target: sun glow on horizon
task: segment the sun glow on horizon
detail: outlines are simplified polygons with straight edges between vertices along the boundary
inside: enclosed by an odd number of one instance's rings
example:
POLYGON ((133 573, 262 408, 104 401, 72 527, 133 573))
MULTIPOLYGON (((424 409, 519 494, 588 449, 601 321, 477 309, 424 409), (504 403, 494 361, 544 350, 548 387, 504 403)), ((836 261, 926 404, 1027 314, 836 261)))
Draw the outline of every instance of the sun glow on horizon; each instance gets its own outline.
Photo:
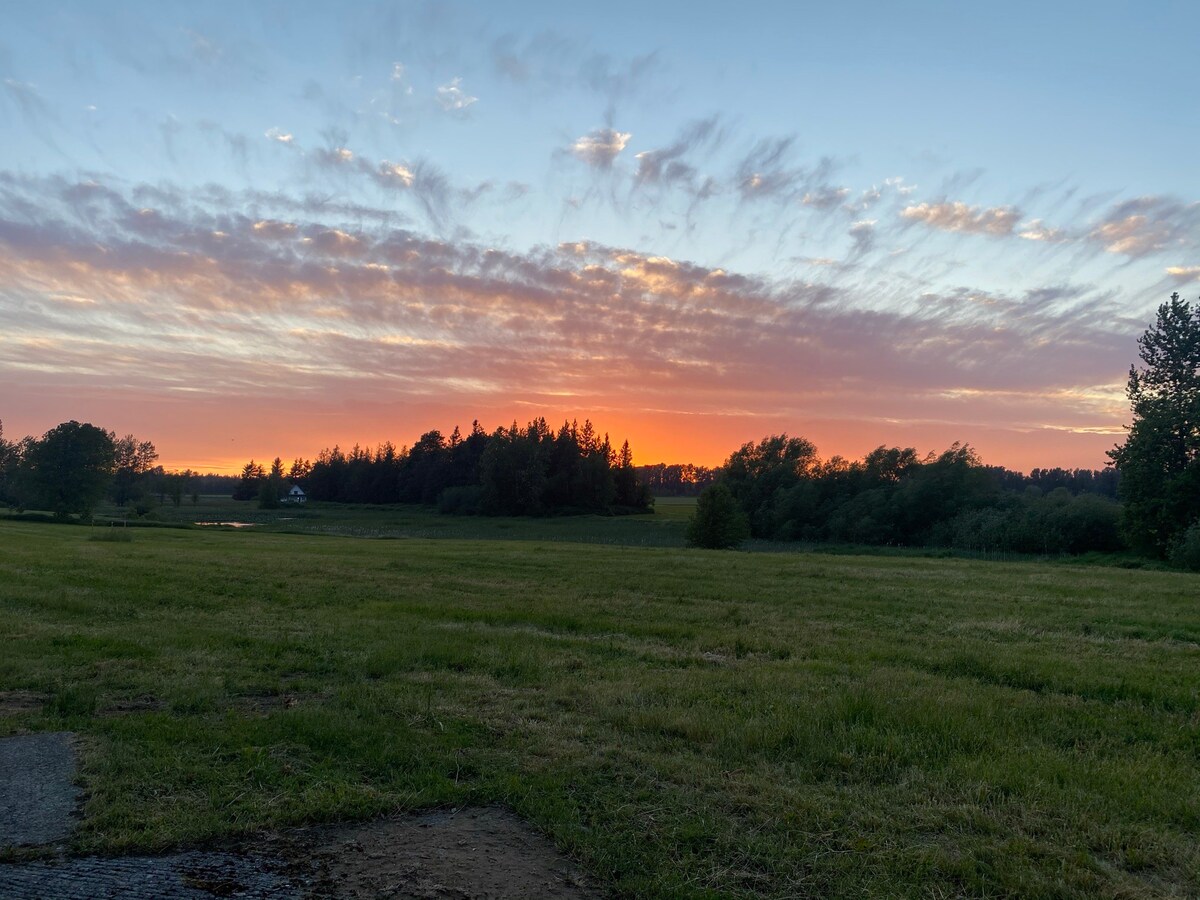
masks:
POLYGON ((1116 31, 1097 18, 1089 43, 1057 40, 1079 26, 1075 11, 1040 10, 1038 22, 989 6, 951 17, 874 8, 885 29, 861 31, 861 13, 786 5, 724 18, 718 34, 676 2, 639 7, 636 31, 621 17, 528 3, 515 15, 445 3, 433 17, 401 4, 385 18, 322 7, 282 19, 251 4, 194 8, 133 3, 114 12, 85 5, 14 8, 0 68, 0 414, 8 434, 35 434, 72 418, 153 440, 170 467, 232 471, 251 458, 307 457, 335 444, 411 443, 429 429, 586 417, 632 443, 638 461, 718 465, 741 444, 782 432, 814 440, 823 456, 857 457, 882 444, 934 450, 965 441, 996 465, 1099 467, 1130 416, 1122 387, 1140 334, 1160 301, 1200 279, 1200 172, 1179 151, 1200 128, 1177 114, 1191 99, 1188 63, 1161 53, 1161 34, 1200 12, 1144 10, 1116 31), (972 52, 951 55, 934 91, 926 67, 903 48, 931 42, 972 52), (1016 50, 1089 75, 1088 86, 1011 64, 1016 50), (855 30, 874 63, 870 70, 846 70, 837 38, 855 30), (1073 126, 1046 143, 1045 109, 1076 109, 1073 126), (1135 80, 1094 62, 1101 51, 1156 78, 1135 80), (1173 143, 1144 140, 1154 128, 1179 136, 1173 143), (785 35, 813 35, 802 55, 785 35), (794 116, 780 116, 779 97, 794 99, 794 116))

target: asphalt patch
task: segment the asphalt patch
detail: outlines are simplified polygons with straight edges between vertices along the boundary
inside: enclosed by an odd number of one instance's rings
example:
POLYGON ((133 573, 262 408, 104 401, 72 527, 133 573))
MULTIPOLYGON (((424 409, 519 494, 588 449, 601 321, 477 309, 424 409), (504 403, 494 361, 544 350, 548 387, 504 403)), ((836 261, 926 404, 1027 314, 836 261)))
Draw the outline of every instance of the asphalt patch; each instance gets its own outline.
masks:
POLYGON ((69 731, 23 735, 0 739, 0 849, 63 843, 70 836, 80 792, 73 782, 76 771, 76 759, 72 735, 69 731))

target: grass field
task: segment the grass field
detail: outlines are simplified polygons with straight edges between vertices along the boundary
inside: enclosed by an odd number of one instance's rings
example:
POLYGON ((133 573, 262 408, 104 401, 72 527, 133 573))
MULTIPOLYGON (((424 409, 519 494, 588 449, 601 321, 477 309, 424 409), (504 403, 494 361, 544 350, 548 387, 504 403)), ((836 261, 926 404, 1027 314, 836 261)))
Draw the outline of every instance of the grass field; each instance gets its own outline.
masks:
MULTIPOLYGON (((124 852, 202 841, 284 824, 345 819, 442 804, 504 802, 538 826, 620 896, 1014 896, 1119 897, 1200 896, 1200 579, 1175 573, 1053 565, 874 556, 707 552, 607 540, 565 542, 518 529, 521 538, 364 540, 266 530, 134 529, 130 541, 93 539, 115 530, 0 521, 0 731, 70 729, 84 734, 83 777, 88 795, 76 849, 124 852), (41 696, 46 705, 2 704, 16 691, 41 696)), ((657 516, 610 520, 616 528, 676 529, 687 516, 661 508, 657 516)), ((380 511, 376 537, 405 528, 399 511, 380 511)))
MULTIPOLYGON (((374 538, 396 538, 557 541, 635 546, 683 547, 685 524, 695 508, 696 498, 660 498, 652 514, 617 516, 580 515, 539 518, 490 517, 445 515, 418 505, 360 505, 327 503, 283 506, 274 510, 260 510, 255 502, 234 501, 226 496, 203 496, 197 505, 186 499, 180 506, 160 505, 144 521, 132 520, 135 525, 190 525, 200 522, 234 522, 268 532, 374 538)), ((100 525, 122 520, 124 512, 114 506, 97 511, 100 525)))

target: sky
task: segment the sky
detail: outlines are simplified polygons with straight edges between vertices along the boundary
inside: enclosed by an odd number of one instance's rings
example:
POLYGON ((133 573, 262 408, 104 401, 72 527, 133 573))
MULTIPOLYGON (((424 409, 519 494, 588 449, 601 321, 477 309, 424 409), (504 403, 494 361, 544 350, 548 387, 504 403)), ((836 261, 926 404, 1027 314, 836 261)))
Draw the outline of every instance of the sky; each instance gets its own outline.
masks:
POLYGON ((233 472, 249 459, 314 457, 324 446, 412 442, 425 430, 590 418, 617 440, 629 437, 637 461, 718 464, 742 443, 781 431, 810 438, 824 456, 858 457, 882 443, 936 451, 963 440, 994 465, 1100 467, 1130 418, 1123 386, 1141 334, 1171 293, 1200 296, 1200 71, 1177 39, 1200 31, 1200 5, 1191 3, 512 3, 5 3, 0 52, 0 419, 9 440, 76 418, 155 442, 164 466, 233 472))

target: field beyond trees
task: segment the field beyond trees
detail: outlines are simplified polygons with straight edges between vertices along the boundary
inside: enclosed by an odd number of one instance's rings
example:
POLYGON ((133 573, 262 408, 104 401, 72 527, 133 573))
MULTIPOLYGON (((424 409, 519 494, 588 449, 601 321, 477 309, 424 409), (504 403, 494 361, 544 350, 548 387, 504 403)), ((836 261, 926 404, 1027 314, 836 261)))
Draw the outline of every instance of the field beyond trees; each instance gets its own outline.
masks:
POLYGON ((325 535, 129 528, 130 540, 95 540, 117 530, 4 521, 0 534, 0 731, 70 729, 82 734, 85 805, 75 849, 111 852, 160 849, 290 824, 341 820, 440 805, 501 802, 528 819, 621 896, 1196 896, 1200 888, 1200 617, 1194 577, 1175 573, 1050 564, 823 554, 752 554, 527 540, 356 540, 325 535))

